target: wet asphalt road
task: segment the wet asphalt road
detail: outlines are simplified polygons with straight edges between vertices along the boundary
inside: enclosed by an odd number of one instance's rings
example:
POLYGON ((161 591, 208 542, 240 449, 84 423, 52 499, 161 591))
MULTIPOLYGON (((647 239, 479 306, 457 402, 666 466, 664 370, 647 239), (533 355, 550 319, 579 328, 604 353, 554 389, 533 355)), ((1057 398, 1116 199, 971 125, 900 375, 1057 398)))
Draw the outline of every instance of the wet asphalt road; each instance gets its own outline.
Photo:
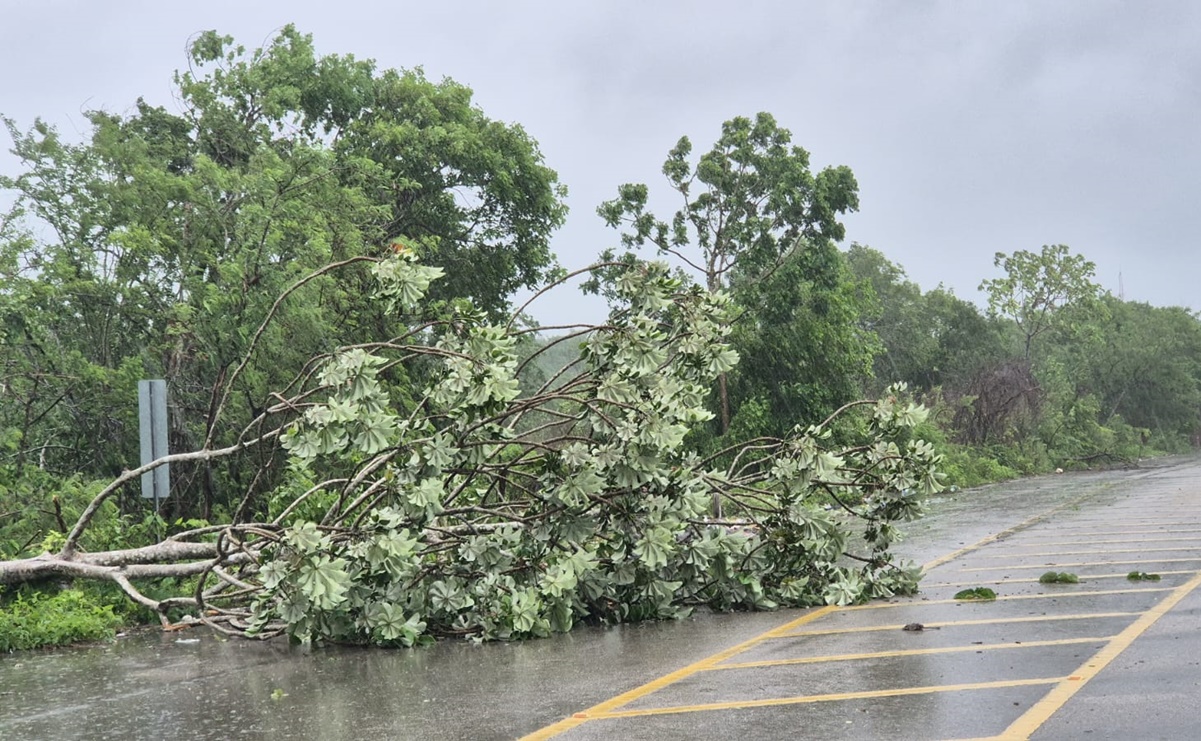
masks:
POLYGON ((1201 676, 1201 635, 1197 623, 1201 577, 1201 470, 1194 462, 1112 478, 1083 476, 1024 483, 1036 489, 1024 495, 1026 520, 997 529, 1001 513, 985 511, 1007 499, 1003 491, 986 506, 950 505, 914 545, 925 556, 948 546, 946 525, 971 521, 981 539, 929 559, 921 596, 854 607, 820 609, 733 648, 570 717, 529 737, 533 739, 673 738, 1052 739, 1188 739, 1201 737, 1201 711, 1196 700, 1201 676), (966 602, 952 598, 961 589, 988 586, 998 594, 996 601, 966 602), (1048 571, 1074 574, 1079 583, 1043 585, 1038 578, 1048 571), (1129 581, 1131 570, 1156 575, 1158 580, 1129 581), (921 623, 925 630, 905 631, 903 625, 921 623))
POLYGON ((206 633, 137 636, 99 647, 0 657, 0 739, 114 738, 510 739, 522 736, 565 739, 744 739, 809 738, 904 739, 1185 739, 1201 737, 1201 589, 1201 460, 1176 460, 1133 471, 1054 476, 963 492, 934 503, 934 515, 907 527, 912 537, 898 550, 929 567, 921 596, 850 608, 702 616, 679 622, 578 630, 570 635, 520 644, 445 643, 427 651, 326 650, 308 652, 286 646, 226 642, 206 633), (991 586, 999 596, 994 602, 964 603, 951 599, 964 586, 991 586), (1079 584, 1042 585, 1037 577, 1049 570, 1075 573, 1079 584), (1158 574, 1160 581, 1128 581, 1130 570, 1158 574), (924 631, 902 631, 912 621, 926 625, 924 631))

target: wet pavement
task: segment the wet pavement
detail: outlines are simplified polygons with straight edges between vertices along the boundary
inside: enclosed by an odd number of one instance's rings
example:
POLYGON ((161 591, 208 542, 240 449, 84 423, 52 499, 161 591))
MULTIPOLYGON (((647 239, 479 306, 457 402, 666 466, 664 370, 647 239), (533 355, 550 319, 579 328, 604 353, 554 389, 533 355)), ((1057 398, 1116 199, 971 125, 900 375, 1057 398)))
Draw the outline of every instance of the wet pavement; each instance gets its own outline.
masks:
POLYGON ((914 552, 930 555, 949 544, 944 536, 975 530, 980 539, 928 560, 921 596, 852 607, 820 609, 659 679, 576 713, 527 739, 759 738, 955 739, 1196 738, 1201 715, 1194 698, 1201 679, 1201 635, 1196 621, 1201 582, 1201 467, 1194 461, 1115 476, 1081 476, 1025 482, 1024 506, 1008 498, 1015 486, 971 493, 972 503, 950 502, 914 542, 914 552), (973 602, 953 599, 961 589, 993 588, 996 600, 973 602), (1072 573, 1079 583, 1042 584, 1039 577, 1050 571, 1072 573), (1008 525, 994 508, 999 504, 1026 519, 1008 525), (1157 575, 1157 580, 1129 581, 1130 571, 1157 575))
POLYGON ((1201 459, 1176 459, 1138 470, 1045 477, 958 493, 933 503, 934 515, 906 527, 912 537, 897 550, 928 566, 920 596, 856 607, 696 617, 677 622, 576 630, 570 635, 518 644, 443 643, 430 649, 399 651, 301 648, 226 641, 206 632, 134 635, 103 646, 0 656, 0 739, 113 738, 511 739, 516 737, 573 739, 778 738, 933 739, 1192 738, 1201 724, 1201 632, 1198 627, 1201 575, 1201 459), (952 598, 958 589, 993 587, 997 601, 965 604, 952 598), (1049 570, 1075 573, 1081 583, 1044 585, 1037 578, 1049 570), (1158 574, 1160 581, 1127 581, 1130 570, 1158 574), (901 627, 916 621, 927 629, 905 632, 901 627))

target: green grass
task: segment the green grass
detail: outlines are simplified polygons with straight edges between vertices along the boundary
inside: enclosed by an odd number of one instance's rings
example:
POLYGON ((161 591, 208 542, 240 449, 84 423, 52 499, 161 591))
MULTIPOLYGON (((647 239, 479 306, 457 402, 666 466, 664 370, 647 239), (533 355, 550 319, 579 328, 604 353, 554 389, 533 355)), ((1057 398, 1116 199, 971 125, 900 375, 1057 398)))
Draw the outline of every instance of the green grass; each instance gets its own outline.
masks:
POLYGON ((25 589, 13 595, 0 595, 0 653, 51 646, 58 646, 78 642, 111 639, 123 621, 113 611, 112 606, 99 604, 83 592, 75 589, 69 589, 54 593, 25 589))

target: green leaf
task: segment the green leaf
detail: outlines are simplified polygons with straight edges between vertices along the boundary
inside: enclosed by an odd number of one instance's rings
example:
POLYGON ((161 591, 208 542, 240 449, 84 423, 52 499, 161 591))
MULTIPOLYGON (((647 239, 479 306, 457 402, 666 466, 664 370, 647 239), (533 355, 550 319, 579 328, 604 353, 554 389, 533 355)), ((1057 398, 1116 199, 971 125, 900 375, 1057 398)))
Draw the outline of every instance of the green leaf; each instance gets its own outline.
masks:
POLYGON ((342 559, 332 559, 327 555, 311 556, 302 563, 299 570, 297 584, 302 593, 317 610, 333 610, 344 602, 350 587, 350 578, 345 569, 347 563, 342 559))
POLYGON ((300 554, 307 554, 329 547, 329 537, 323 534, 315 523, 306 521, 298 523, 286 531, 282 541, 300 554))

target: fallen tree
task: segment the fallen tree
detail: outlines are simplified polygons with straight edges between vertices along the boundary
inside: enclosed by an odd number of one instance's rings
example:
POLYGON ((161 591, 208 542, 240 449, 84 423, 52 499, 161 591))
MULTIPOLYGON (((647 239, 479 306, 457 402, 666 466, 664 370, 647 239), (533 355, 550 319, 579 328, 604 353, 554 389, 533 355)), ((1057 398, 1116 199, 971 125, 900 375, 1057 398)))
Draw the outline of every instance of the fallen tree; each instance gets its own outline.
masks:
MULTIPOLYGON (((580 358, 531 389, 520 385, 537 356, 522 357, 520 311, 506 324, 493 324, 464 303, 451 306, 434 320, 414 321, 404 336, 345 348, 315 362, 245 430, 237 445, 176 455, 121 475, 95 497, 56 552, 0 564, 0 585, 51 577, 107 579, 166 620, 168 611, 181 609, 226 634, 406 645, 449 634, 504 640, 568 630, 580 620, 622 621, 674 617, 699 604, 719 609, 769 609, 779 605, 847 604, 917 589, 918 570, 891 557, 899 521, 919 516, 922 497, 938 489, 935 451, 910 433, 926 414, 894 388, 881 400, 850 403, 819 424, 796 427, 788 437, 752 439, 703 459, 687 447, 688 430, 713 418, 705 403, 713 381, 739 360, 727 344, 729 301, 672 275, 662 263, 605 266, 614 279, 610 319, 602 326, 553 328, 566 333, 555 341, 580 344, 580 358), (196 528, 143 548, 91 553, 81 550, 80 540, 102 504, 157 463, 219 458, 264 443, 286 448, 289 472, 266 508, 246 498, 229 523, 196 528), (133 582, 170 576, 190 578, 189 591, 166 599, 150 599, 133 582), (836 445, 830 429, 840 418, 863 415, 861 441, 836 445), (430 379, 420 395, 405 383, 412 376, 430 379), (726 519, 709 517, 715 495, 726 519)), ((373 264, 380 299, 398 316, 418 318, 427 286, 441 274, 404 249, 373 264)))

